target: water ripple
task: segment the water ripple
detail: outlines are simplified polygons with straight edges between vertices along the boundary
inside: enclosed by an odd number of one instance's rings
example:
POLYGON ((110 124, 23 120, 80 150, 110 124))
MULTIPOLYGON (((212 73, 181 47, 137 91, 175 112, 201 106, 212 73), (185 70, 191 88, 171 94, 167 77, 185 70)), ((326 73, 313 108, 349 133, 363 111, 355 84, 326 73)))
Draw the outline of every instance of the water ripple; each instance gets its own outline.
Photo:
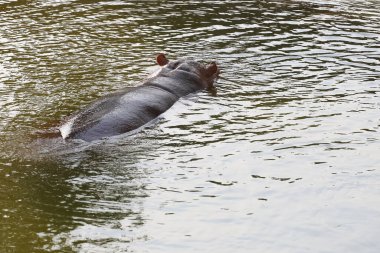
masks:
POLYGON ((0 157, 1 193, 5 197, 0 207, 2 218, 1 227, 6 228, 5 244, 23 251, 31 250, 22 241, 31 242, 37 250, 92 252, 142 251, 153 252, 203 251, 228 252, 239 247, 239 252, 252 252, 254 242, 256 251, 275 252, 282 251, 332 250, 336 252, 371 251, 378 246, 376 235, 379 231, 378 208, 373 204, 377 199, 379 133, 380 51, 378 1, 360 1, 169 1, 35 0, 0 0, 0 157), (181 100, 155 123, 134 136, 125 136, 93 143, 64 142, 60 140, 31 140, 30 133, 59 124, 61 119, 98 97, 124 87, 137 85, 154 68, 154 55, 165 51, 170 59, 190 56, 204 62, 216 60, 221 69, 216 94, 205 92, 181 100))

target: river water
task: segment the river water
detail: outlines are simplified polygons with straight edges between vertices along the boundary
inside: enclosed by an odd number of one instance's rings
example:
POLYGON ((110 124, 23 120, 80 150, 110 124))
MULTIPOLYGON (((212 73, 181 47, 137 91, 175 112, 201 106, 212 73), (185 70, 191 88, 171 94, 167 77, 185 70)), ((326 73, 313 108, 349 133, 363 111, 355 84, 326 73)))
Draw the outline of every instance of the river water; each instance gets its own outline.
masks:
POLYGON ((380 1, 373 0, 295 1, 131 1, 69 0, 0 0, 0 252, 239 252, 362 252, 379 252, 380 216, 380 1), (207 62, 216 60, 221 70, 216 93, 202 92, 182 99, 157 120, 134 135, 125 135, 90 143, 57 139, 36 138, 35 132, 55 127, 64 118, 102 95, 129 86, 136 86, 150 73, 156 70, 154 56, 164 51, 169 59, 189 57, 207 62))

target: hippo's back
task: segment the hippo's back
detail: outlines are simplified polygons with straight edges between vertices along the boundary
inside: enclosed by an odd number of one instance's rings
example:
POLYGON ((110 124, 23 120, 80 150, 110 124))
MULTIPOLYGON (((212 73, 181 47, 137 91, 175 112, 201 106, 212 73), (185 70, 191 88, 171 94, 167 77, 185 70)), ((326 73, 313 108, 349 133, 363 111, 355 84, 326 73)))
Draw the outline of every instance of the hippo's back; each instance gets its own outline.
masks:
POLYGON ((158 87, 152 86, 139 86, 124 92, 120 92, 111 94, 94 102, 73 116, 60 128, 63 138, 78 138, 86 141, 90 141, 101 138, 120 134, 131 131, 149 122, 170 108, 179 98, 178 96, 158 87))

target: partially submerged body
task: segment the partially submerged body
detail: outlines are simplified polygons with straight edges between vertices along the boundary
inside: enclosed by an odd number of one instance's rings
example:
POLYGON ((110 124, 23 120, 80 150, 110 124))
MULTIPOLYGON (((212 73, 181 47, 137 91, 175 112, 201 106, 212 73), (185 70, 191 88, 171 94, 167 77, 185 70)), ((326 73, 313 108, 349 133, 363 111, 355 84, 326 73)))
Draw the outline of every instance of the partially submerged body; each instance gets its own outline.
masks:
POLYGON ((157 62, 162 68, 152 77, 144 81, 142 85, 107 95, 95 101, 83 109, 68 118, 64 124, 59 129, 61 134, 64 139, 72 138, 90 141, 121 134, 129 132, 142 126, 154 119, 167 110, 180 98, 200 90, 212 88, 219 71, 215 62, 205 66, 195 61, 187 60, 180 60, 169 62, 163 54, 157 55, 157 62))

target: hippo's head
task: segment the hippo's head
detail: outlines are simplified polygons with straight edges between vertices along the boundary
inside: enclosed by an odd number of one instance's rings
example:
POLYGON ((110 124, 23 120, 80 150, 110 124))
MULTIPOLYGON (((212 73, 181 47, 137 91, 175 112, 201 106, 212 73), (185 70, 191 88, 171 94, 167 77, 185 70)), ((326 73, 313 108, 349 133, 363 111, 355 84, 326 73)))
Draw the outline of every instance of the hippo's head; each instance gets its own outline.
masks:
POLYGON ((211 62, 209 65, 204 65, 196 61, 191 60, 187 59, 181 59, 173 61, 169 61, 163 53, 159 53, 156 57, 157 64, 162 67, 162 71, 166 72, 175 70, 176 71, 183 71, 193 75, 197 75, 201 79, 205 86, 205 88, 212 88, 214 82, 218 77, 220 71, 219 70, 215 62, 211 62))

